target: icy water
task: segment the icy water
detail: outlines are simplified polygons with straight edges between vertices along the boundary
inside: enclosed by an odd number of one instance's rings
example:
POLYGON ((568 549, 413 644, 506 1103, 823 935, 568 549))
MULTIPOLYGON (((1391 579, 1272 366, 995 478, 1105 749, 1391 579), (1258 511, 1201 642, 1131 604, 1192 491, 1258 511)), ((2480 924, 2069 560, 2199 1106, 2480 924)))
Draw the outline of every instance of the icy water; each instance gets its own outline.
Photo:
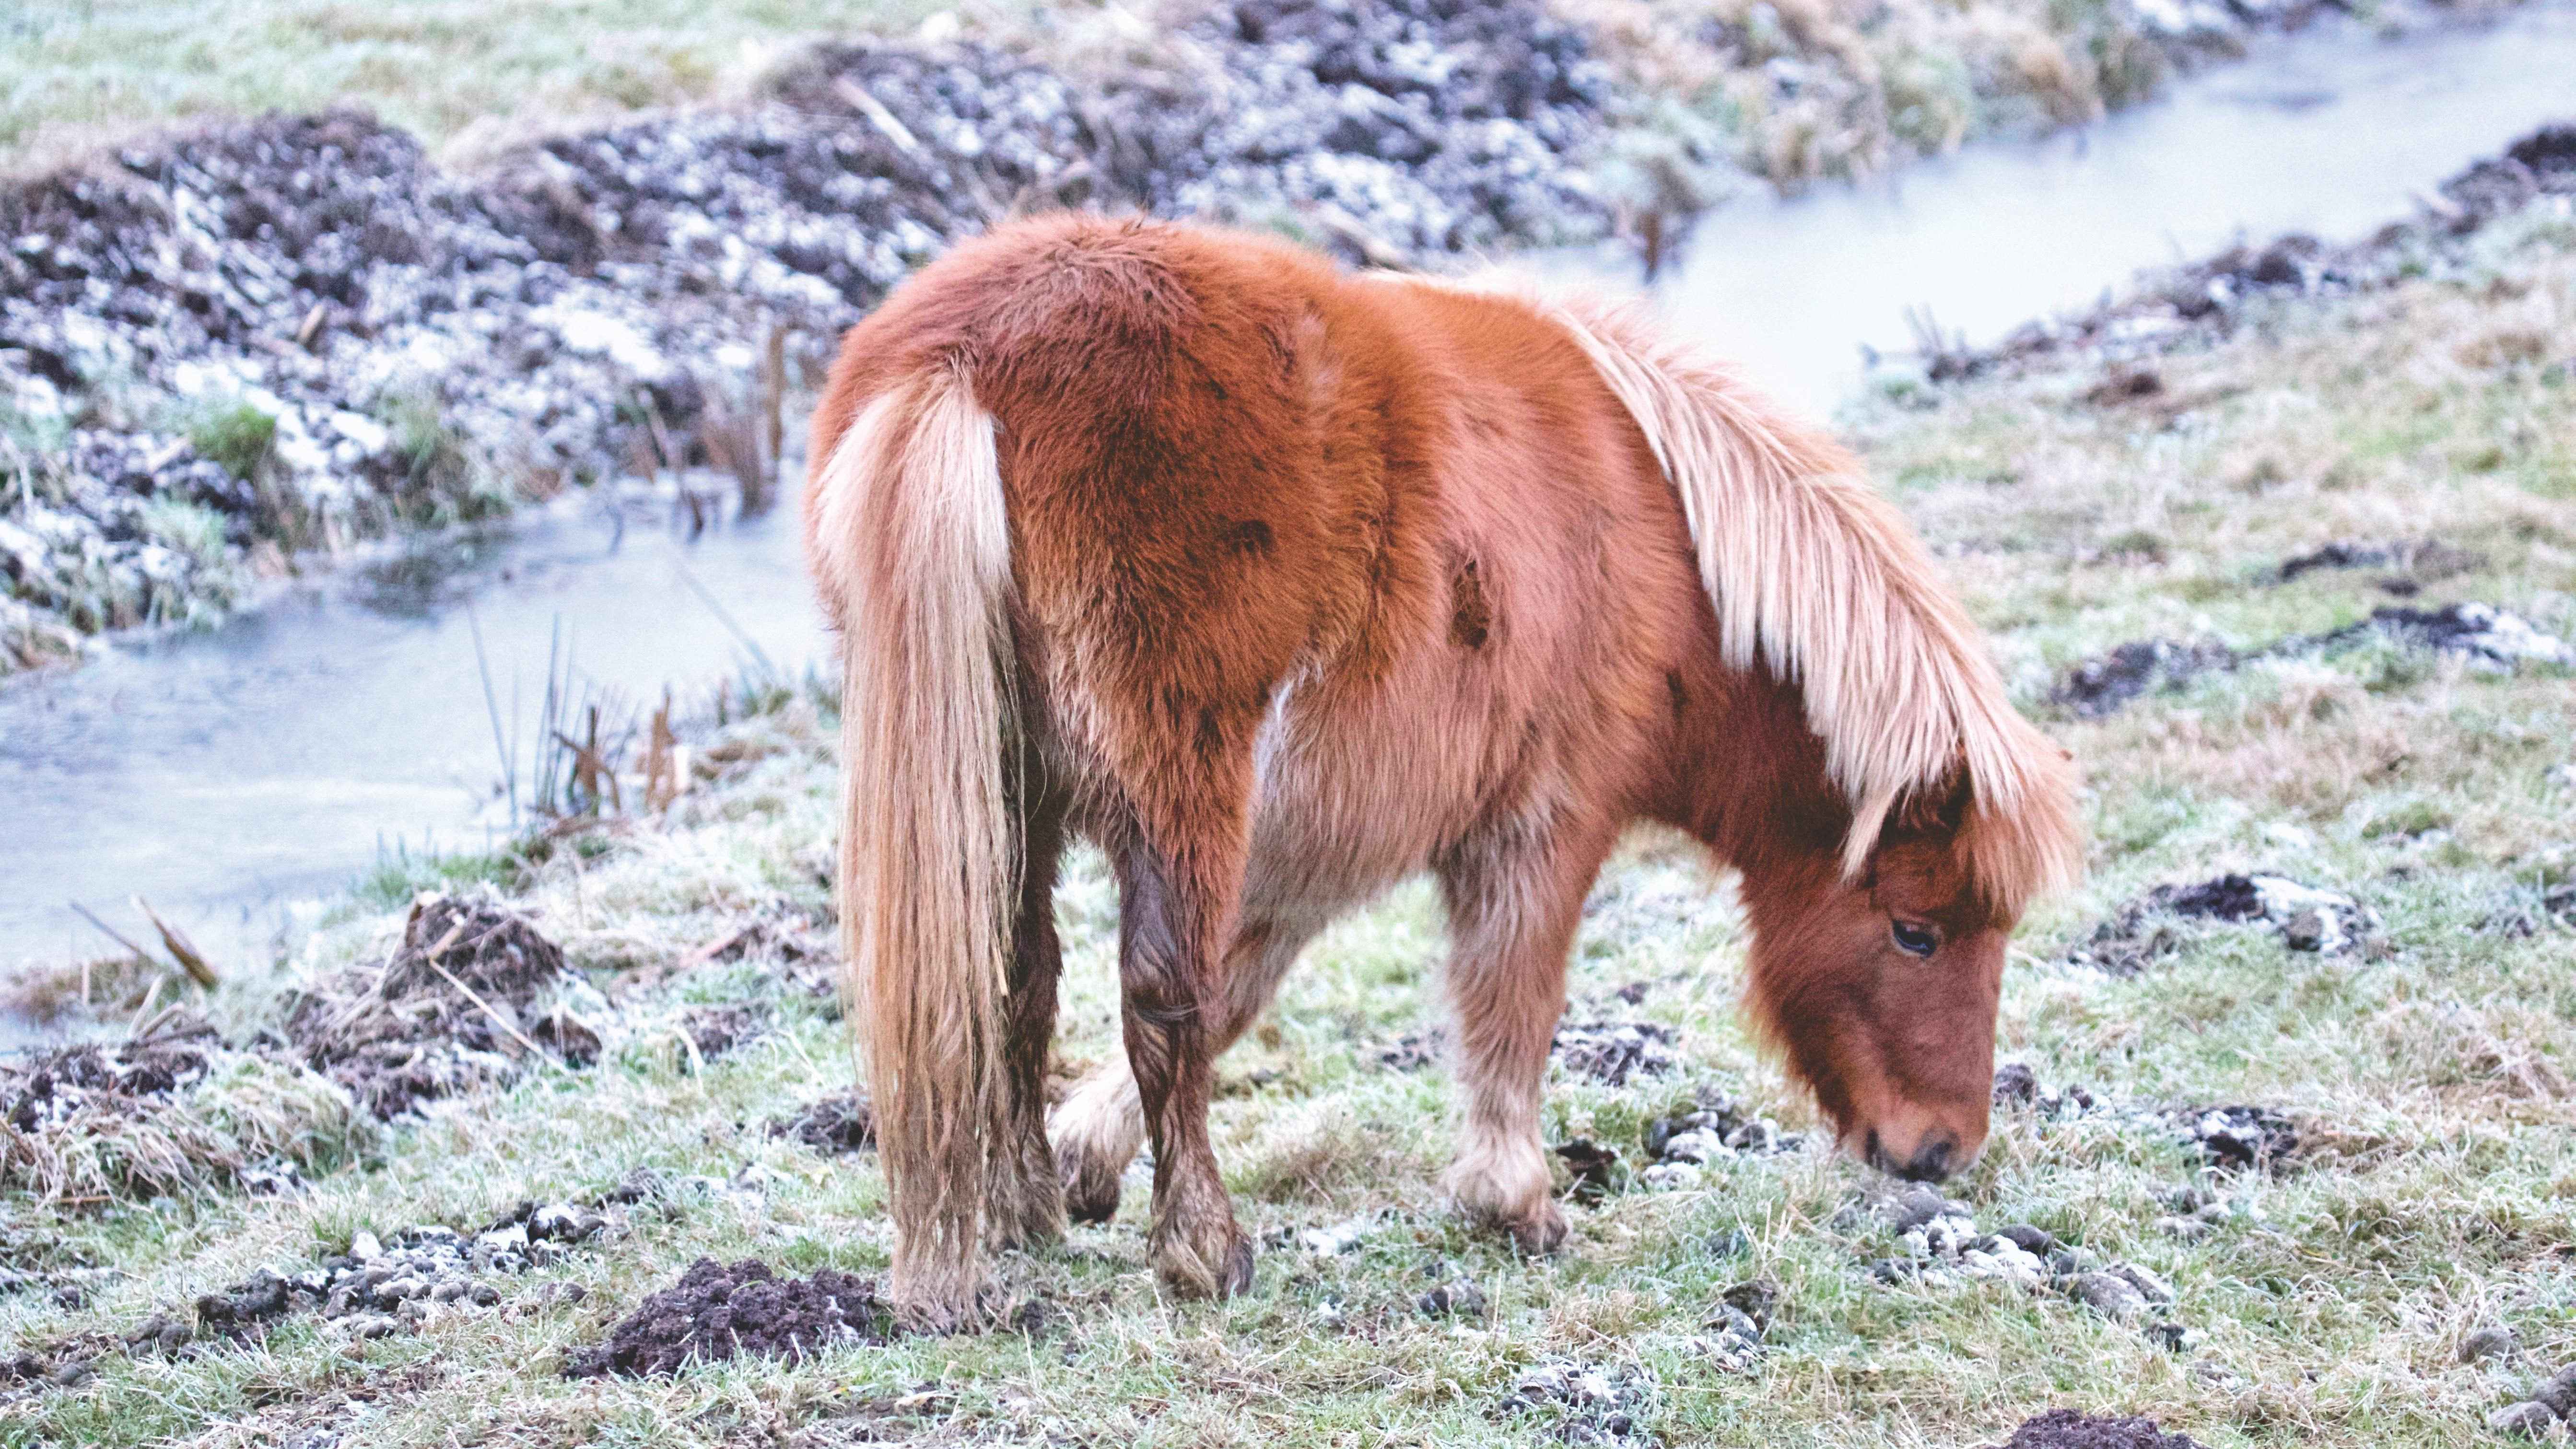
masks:
MULTIPOLYGON (((1653 295, 1663 316, 1745 362, 1772 392, 1824 414, 1860 385, 1864 347, 1900 354, 1916 345, 1909 310, 1973 345, 1990 344, 2029 319, 2081 308, 2142 269, 2202 257, 2234 242, 2305 231, 2331 241, 2356 240, 2408 212, 2450 175, 2546 121, 2576 120, 2576 4, 2538 0, 2483 25, 2386 43, 2355 23, 2329 20, 2294 36, 2264 37, 2246 62, 2212 69, 2175 87, 2167 99, 2040 142, 1982 144, 1865 186, 1826 188, 1796 200, 1730 207, 1706 219, 1653 295)), ((1634 264, 1608 250, 1548 257, 1551 275, 1628 281, 1634 264)))
MULTIPOLYGON (((111 949, 70 907, 77 900, 137 936, 136 894, 182 925, 223 965, 251 961, 302 901, 330 894, 390 851, 482 847, 507 831, 500 762, 473 639, 479 629, 501 716, 526 771, 552 643, 560 628, 584 687, 649 700, 667 686, 702 697, 757 652, 790 677, 822 661, 826 641, 797 560, 792 509, 695 538, 634 524, 617 547, 605 519, 570 508, 530 518, 507 535, 435 541, 400 567, 357 570, 303 586, 215 630, 116 645, 88 666, 0 685, 0 961, 111 949)), ((1909 348, 1909 308, 1982 343, 2033 317, 2084 305, 2140 268, 2295 229, 2347 239, 2400 215, 2444 178, 2546 120, 2576 117, 2576 2, 2539 0, 2486 26, 2388 45, 2341 23, 2263 42, 2251 59, 2184 82, 2168 100, 2046 142, 1985 145, 1875 185, 1734 206, 1706 221, 1656 301, 1676 325, 1748 359, 1777 392, 1823 412, 1858 385, 1863 347, 1909 348)), ((1609 252, 1542 258, 1545 271, 1624 282, 1629 264, 1609 252)))

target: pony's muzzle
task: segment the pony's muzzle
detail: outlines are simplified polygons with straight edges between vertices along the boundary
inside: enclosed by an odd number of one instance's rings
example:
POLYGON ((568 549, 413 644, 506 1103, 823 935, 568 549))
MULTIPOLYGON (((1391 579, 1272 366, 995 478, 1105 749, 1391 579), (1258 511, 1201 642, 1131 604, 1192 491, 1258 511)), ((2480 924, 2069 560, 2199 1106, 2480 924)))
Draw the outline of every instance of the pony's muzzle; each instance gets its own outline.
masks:
POLYGON ((1973 1160, 1973 1156, 1962 1159, 1958 1139, 1945 1133, 1929 1133, 1918 1143, 1910 1156, 1900 1161, 1885 1148, 1875 1128, 1869 1131, 1863 1158, 1871 1166, 1910 1182, 1938 1183, 1973 1160))

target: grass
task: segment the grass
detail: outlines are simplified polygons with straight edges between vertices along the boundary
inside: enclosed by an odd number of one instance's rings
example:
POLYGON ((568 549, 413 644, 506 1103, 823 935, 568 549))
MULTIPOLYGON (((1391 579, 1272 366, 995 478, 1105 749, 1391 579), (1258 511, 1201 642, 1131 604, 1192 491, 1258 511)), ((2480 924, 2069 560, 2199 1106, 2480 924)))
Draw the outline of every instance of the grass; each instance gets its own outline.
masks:
MULTIPOLYGON (((1438 907, 1413 885, 1319 940, 1262 1028, 1221 1065, 1213 1135, 1247 1227, 1267 1244, 1252 1294, 1216 1307, 1162 1301, 1145 1261, 1139 1176, 1116 1222, 1005 1265, 1011 1294, 1048 1302, 1056 1327, 697 1368, 671 1381, 562 1381, 557 1366, 701 1254, 880 1272, 888 1243, 874 1158, 823 1159, 764 1125, 850 1079, 837 1010, 764 959, 709 964, 642 998, 598 1068, 546 1073, 399 1128, 365 1161, 276 1199, 190 1193, 74 1211, 8 1198, 11 1261, 119 1269, 78 1309, 29 1292, 0 1298, 0 1332, 31 1346, 120 1328, 268 1265, 302 1266, 361 1228, 482 1221, 518 1198, 596 1192, 638 1167, 767 1183, 632 1215, 625 1236, 532 1275, 499 1310, 364 1344, 291 1319, 262 1345, 174 1359, 103 1356, 85 1384, 18 1387, 0 1407, 0 1442, 254 1444, 326 1428, 348 1445, 835 1443, 870 1434, 946 1442, 1347 1445, 1524 1443, 1539 1429, 1500 1405, 1527 1367, 1555 1356, 1652 1372, 1646 1429, 1665 1443, 1966 1446, 2053 1405, 2147 1414, 2207 1445, 2449 1446, 2576 1344, 2576 1169, 2566 1077, 2576 1066, 2576 997, 2564 927, 2497 928, 2576 871, 2576 708, 2563 675, 2490 676, 2385 646, 2212 675, 2098 721, 2051 720, 2085 766, 2095 843, 2089 883, 2027 921, 2000 1017, 2002 1056, 2107 1104, 2071 1118, 2002 1112, 1986 1158, 1952 1188, 1988 1227, 2021 1220, 2170 1278, 2197 1345, 2175 1353, 2058 1297, 1987 1283, 1881 1285, 1859 1266, 1892 1250, 1887 1233, 1846 1212, 1869 1175, 1813 1149, 1720 1164, 1700 1191, 1624 1191, 1576 1208, 1565 1254, 1522 1263, 1448 1214, 1432 1185, 1452 1143, 1446 1071, 1390 1072, 1376 1053, 1435 1015, 1438 907), (2208 928, 2130 980, 2048 965, 2093 924, 2150 885, 2262 868, 2351 894, 2382 917, 2388 952, 2302 957, 2253 928, 2208 928), (2213 1175, 2177 1140, 2164 1107, 2242 1101, 2292 1113, 2311 1149, 2278 1175, 2213 1175), (700 1070, 654 1024, 688 1002, 769 1001, 777 1032, 700 1070), (1723 1289, 1756 1276, 1781 1288, 1759 1367, 1736 1373, 1700 1342, 1723 1289), (1413 1300, 1458 1273, 1491 1298, 1484 1320, 1425 1319, 1413 1300), (2225 1205, 2206 1237, 2159 1231, 2173 1191, 2198 1187, 2225 1205), (2514 1329, 2522 1358, 2460 1364, 2460 1337, 2487 1322, 2514 1329), (1351 1253, 1310 1254, 1291 1235, 1369 1217, 1351 1253)), ((2424 589, 2419 606, 2476 597, 2568 633, 2576 531, 2576 231, 2544 216, 2491 229, 2469 275, 2342 301, 2268 303, 2235 333, 2157 357, 2160 394, 2086 403, 2101 368, 2088 362, 1865 406, 1846 421, 1983 619, 2030 709, 2066 665, 2143 635, 2214 636, 2246 649, 2366 616, 2385 570, 2315 571, 2276 585, 2279 561, 2332 540, 2438 538, 2483 560, 2424 589)), ((747 921, 825 921, 835 724, 807 695, 775 689, 733 701, 704 745, 714 777, 668 812, 561 850, 401 867, 322 918, 287 973, 319 972, 378 950, 408 890, 492 879, 600 980, 669 964, 747 921)), ((1734 1016, 1744 932, 1723 885, 1668 841, 1644 838, 1604 873, 1571 972, 1576 1013, 1678 1025, 1680 1071, 1624 1086, 1552 1082, 1547 1137, 1593 1136, 1638 1160, 1642 1125, 1698 1085, 1717 1085, 1795 1129, 1813 1117, 1734 1016)), ((1058 900, 1069 971, 1061 1053, 1076 1064, 1114 1051, 1115 894, 1096 856, 1081 856, 1058 900)), ((244 1025, 265 1009, 248 986, 213 1006, 244 1025)))
POLYGON ((258 0, 213 9, 185 0, 28 0, 0 19, 0 170, 33 171, 71 159, 137 130, 206 117, 360 104, 437 145, 477 126, 494 135, 525 125, 717 97, 747 82, 783 50, 823 34, 907 31, 939 6, 926 0, 389 0, 363 5, 340 0, 258 0))

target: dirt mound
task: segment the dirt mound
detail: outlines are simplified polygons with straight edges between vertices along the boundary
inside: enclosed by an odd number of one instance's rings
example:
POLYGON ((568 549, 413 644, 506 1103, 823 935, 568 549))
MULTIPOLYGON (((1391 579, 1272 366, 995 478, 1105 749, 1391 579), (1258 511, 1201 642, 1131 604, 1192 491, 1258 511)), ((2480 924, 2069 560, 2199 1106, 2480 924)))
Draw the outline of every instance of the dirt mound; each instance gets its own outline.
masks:
POLYGON ((863 1092, 853 1090, 814 1101, 791 1116, 772 1121, 769 1127, 770 1135, 793 1137, 823 1155, 852 1154, 874 1147, 872 1106, 863 1092))
POLYGON ((576 1353, 564 1370, 569 1378, 673 1375, 690 1364, 752 1354, 797 1359, 828 1345, 852 1342, 875 1345, 890 1341, 891 1317, 870 1280, 826 1268, 807 1279, 779 1278, 766 1263, 749 1259, 728 1264, 700 1258, 671 1289, 650 1294, 631 1316, 616 1326, 607 1344, 576 1353))
POLYGON ((2122 644, 2100 659, 2077 665, 2049 697, 2051 702, 2069 708, 2080 717, 2097 718, 2113 712, 2138 697, 2152 691, 2175 688, 2204 673, 2233 668, 2238 661, 2232 650, 2215 641, 2182 642, 2154 638, 2122 644))
POLYGON ((1999 1449, 2202 1449, 2194 1440, 2177 1433, 2163 1433, 2153 1420, 2142 1417, 2094 1417, 2069 1409, 2054 1409, 2029 1420, 2019 1427, 1999 1449))
MULTIPOLYGON (((412 906, 400 945, 382 964, 356 967, 297 993, 285 1016, 284 1035, 315 1069, 346 1087, 359 1103, 379 1118, 391 1118, 427 1101, 510 1080, 541 1047, 530 1031, 539 1001, 573 982, 558 948, 528 921, 489 896, 426 895, 412 906)), ((575 1040, 567 1029, 550 1033, 559 1044, 575 1040)))
POLYGON ((232 1050, 206 1023, 182 1013, 168 1013, 130 1039, 61 1048, 22 1062, 0 1063, 0 1186, 28 1190, 48 1199, 90 1202, 232 1185, 283 1187, 306 1170, 340 1160, 368 1135, 346 1096, 332 1083, 269 1052, 232 1050))

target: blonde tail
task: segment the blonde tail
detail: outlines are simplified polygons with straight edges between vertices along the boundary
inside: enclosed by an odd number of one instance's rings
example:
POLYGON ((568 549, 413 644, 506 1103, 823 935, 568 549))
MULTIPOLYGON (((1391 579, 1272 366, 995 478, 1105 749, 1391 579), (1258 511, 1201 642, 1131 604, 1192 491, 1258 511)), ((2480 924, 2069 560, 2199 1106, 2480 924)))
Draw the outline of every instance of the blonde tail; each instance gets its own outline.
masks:
POLYGON ((843 432, 815 481, 810 549, 819 584, 844 629, 843 755, 845 796, 840 885, 847 988, 867 1070, 896 1236, 890 1290, 899 1312, 922 1328, 953 1329, 974 1315, 985 1280, 978 1233, 992 1153, 1004 1140, 1003 1019, 1021 843, 1003 762, 1011 736, 1010 639, 1004 600, 1010 576, 1009 537, 993 427, 958 366, 941 364, 876 397, 843 432))

